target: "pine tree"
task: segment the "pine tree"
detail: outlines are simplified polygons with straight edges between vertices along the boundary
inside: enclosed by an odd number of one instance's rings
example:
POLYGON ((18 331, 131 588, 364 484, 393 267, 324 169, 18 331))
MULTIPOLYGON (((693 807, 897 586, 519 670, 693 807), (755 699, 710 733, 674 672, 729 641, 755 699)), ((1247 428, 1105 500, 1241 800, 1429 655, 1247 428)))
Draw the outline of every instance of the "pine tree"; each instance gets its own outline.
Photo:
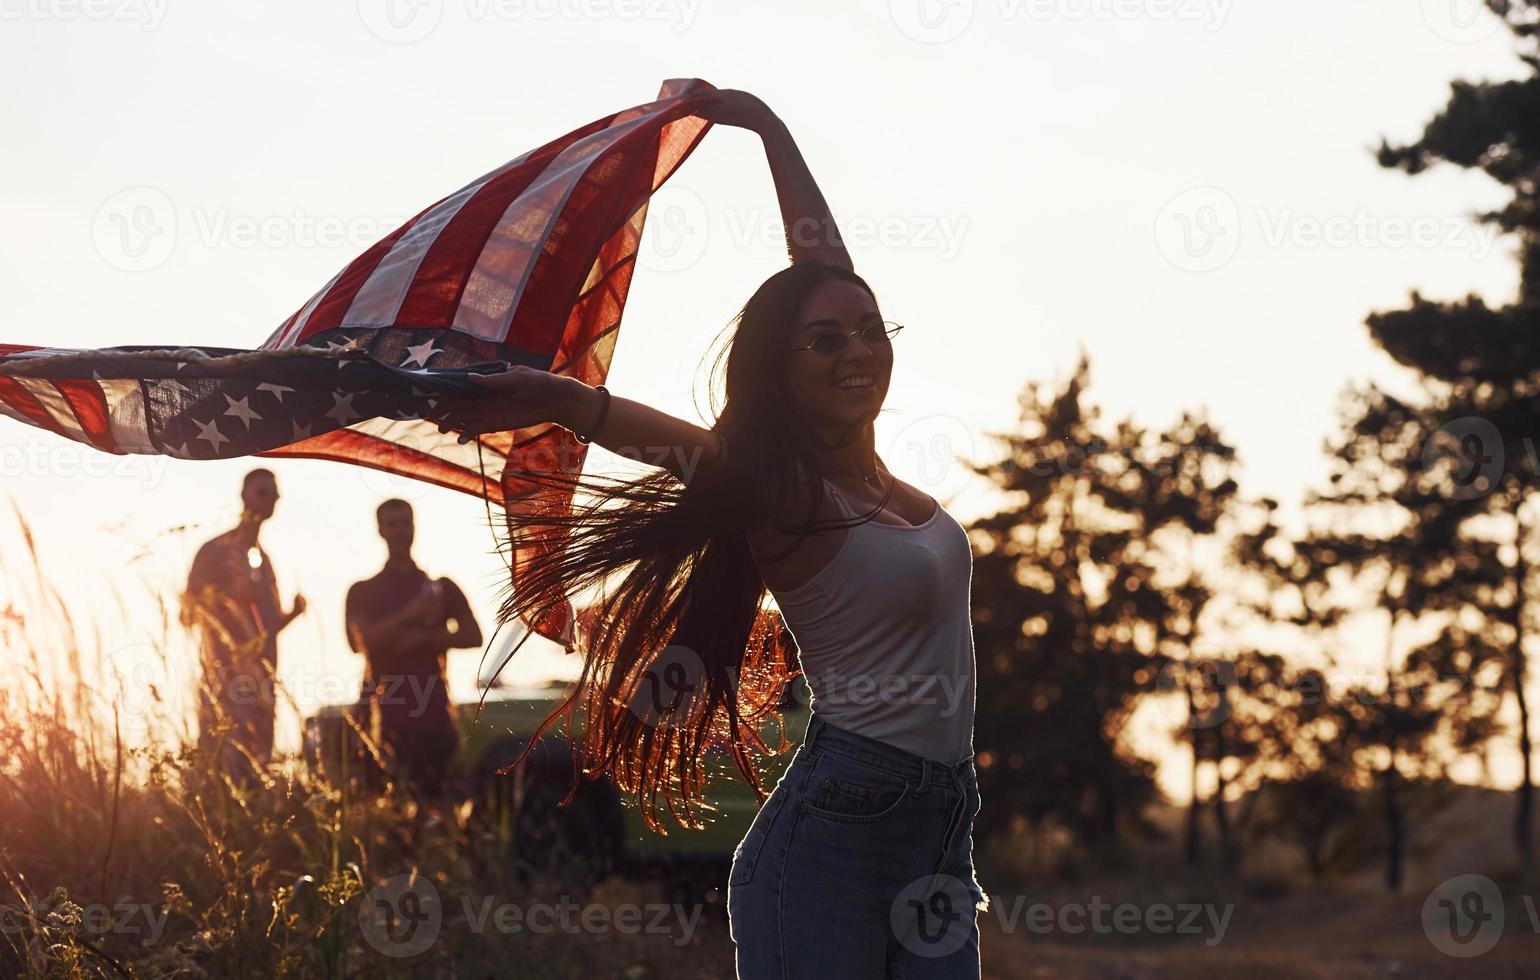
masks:
POLYGON ((1442 161, 1482 171, 1511 190, 1512 198, 1502 209, 1480 215, 1480 220, 1517 236, 1521 265, 1520 293, 1510 304, 1494 309, 1474 294, 1456 302, 1432 302, 1413 292, 1408 308, 1370 315, 1367 323, 1373 337, 1395 360, 1447 385, 1450 393, 1440 424, 1474 452, 1491 512, 1505 514, 1512 530, 1504 609, 1510 635, 1505 685, 1517 708, 1521 775, 1513 833, 1516 848, 1528 869, 1535 869, 1533 752, 1525 650, 1532 525, 1524 510, 1533 494, 1536 473, 1521 464, 1540 416, 1540 61, 1535 42, 1540 36, 1540 0, 1485 0, 1489 10, 1503 19, 1521 46, 1519 56, 1529 70, 1528 76, 1506 81, 1453 82, 1450 99, 1415 142, 1399 147, 1382 140, 1378 156, 1381 165, 1415 175, 1442 161))
POLYGON ((1123 836, 1149 830, 1142 812, 1155 795, 1152 763, 1134 753, 1121 732, 1141 697, 1153 691, 1161 668, 1187 651, 1195 631, 1191 623, 1208 599, 1203 585, 1184 562, 1193 537, 1209 534, 1234 489, 1226 464, 1230 451, 1204 421, 1188 416, 1168 433, 1154 433, 1127 421, 1109 426, 1085 397, 1091 368, 1083 354, 1072 376, 1060 386, 1029 382, 1021 397, 1020 430, 996 436, 1004 445, 1001 460, 975 469, 1004 493, 1006 508, 973 524, 975 633, 979 656, 977 743, 982 790, 1034 828, 1063 827, 1090 851, 1113 857, 1123 836))

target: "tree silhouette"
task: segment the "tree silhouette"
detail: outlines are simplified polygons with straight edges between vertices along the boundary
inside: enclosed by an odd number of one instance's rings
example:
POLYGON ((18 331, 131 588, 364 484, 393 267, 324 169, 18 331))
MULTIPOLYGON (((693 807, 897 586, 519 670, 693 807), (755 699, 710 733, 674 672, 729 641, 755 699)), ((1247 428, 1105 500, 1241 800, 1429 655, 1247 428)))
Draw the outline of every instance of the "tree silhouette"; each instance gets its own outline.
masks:
POLYGON ((1504 21, 1520 44, 1520 59, 1530 69, 1527 77, 1497 82, 1453 81, 1450 99, 1414 143, 1395 147, 1382 139, 1378 157, 1380 164, 1415 176, 1440 161, 1480 170, 1507 187, 1513 196, 1503 208, 1479 215, 1479 220, 1518 236, 1521 270, 1520 294, 1508 305, 1493 309, 1475 295, 1451 303, 1428 301, 1414 291, 1407 309, 1372 314, 1367 321, 1372 337, 1396 360, 1448 385, 1452 393, 1437 424, 1447 426, 1474 463, 1470 468, 1484 483, 1492 512, 1505 512, 1512 528, 1505 611, 1510 633, 1506 686, 1516 705, 1522 771, 1513 831, 1515 846, 1527 868, 1534 870, 1534 784, 1526 651, 1530 527, 1523 511, 1533 492, 1535 473, 1519 465, 1540 416, 1540 171, 1540 60, 1534 43, 1540 35, 1540 0, 1486 0, 1487 7, 1504 21))
POLYGON ((1328 489, 1306 496, 1312 525, 1294 545, 1317 588, 1311 594, 1312 615, 1335 626, 1355 611, 1375 610, 1386 614, 1381 683, 1357 676, 1338 693, 1328 718, 1332 734, 1363 772, 1375 772, 1383 816, 1387 887, 1397 891, 1402 885, 1408 837, 1405 782, 1441 778, 1449 760, 1481 748, 1494 729, 1499 670, 1492 670, 1496 644, 1458 642, 1489 632, 1485 607, 1503 574, 1496 546, 1462 531, 1483 508, 1454 491, 1448 458, 1427 451, 1436 432, 1432 427, 1444 406, 1431 394, 1427 409, 1408 404, 1372 386, 1347 391, 1342 410, 1342 432, 1327 444, 1332 458, 1328 489), (1442 624, 1438 640, 1409 646, 1403 636, 1430 623, 1442 624), (1458 626, 1461 615, 1484 625, 1474 634, 1458 626))
POLYGON ((1205 624, 1217 592, 1211 581, 1216 562, 1224 557, 1218 537, 1223 519, 1237 503, 1239 486, 1230 474, 1237 455, 1201 413, 1185 413, 1171 429, 1154 435, 1147 453, 1147 478, 1118 503, 1141 513, 1152 543, 1154 562, 1162 573, 1156 584, 1164 596, 1169 611, 1156 622, 1156 648, 1164 662, 1157 690, 1179 692, 1185 711, 1180 733, 1188 743, 1190 754, 1190 797, 1184 826, 1184 850, 1188 866, 1197 865, 1201 848, 1201 817, 1206 807, 1213 813, 1223 864, 1232 865, 1235 857, 1226 805, 1227 781, 1224 762, 1250 754, 1245 740, 1231 741, 1225 724, 1234 708, 1228 699, 1236 665, 1220 645, 1205 641, 1205 624), (1201 795, 1201 771, 1206 763, 1215 775, 1215 790, 1206 802, 1201 795), (1218 552, 1205 559, 1203 551, 1218 552))
POLYGON ((999 462, 973 468, 1004 492, 1006 508, 971 525, 976 554, 973 587, 979 664, 977 740, 982 791, 1003 802, 994 812, 1018 814, 1029 825, 1063 827, 1092 852, 1115 858, 1121 836, 1149 831, 1142 810, 1154 798, 1153 764, 1132 752, 1121 733, 1140 696, 1153 691, 1159 670, 1187 652, 1208 594, 1189 561, 1194 537, 1210 534, 1234 487, 1225 465, 1231 452, 1201 418, 1186 417, 1168 433, 1153 433, 1128 421, 1108 426, 1085 397, 1091 368, 1083 352, 1072 376, 1059 386, 1030 382, 1022 392, 1020 431, 995 435, 1005 449, 999 462))

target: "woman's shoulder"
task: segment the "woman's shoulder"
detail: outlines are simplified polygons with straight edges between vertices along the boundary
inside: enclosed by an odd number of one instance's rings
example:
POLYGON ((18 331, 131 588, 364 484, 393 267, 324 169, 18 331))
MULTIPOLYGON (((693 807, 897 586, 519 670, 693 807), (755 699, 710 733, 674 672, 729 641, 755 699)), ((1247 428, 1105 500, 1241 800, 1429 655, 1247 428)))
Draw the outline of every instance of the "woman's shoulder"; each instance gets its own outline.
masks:
POLYGON ((813 516, 815 520, 837 519, 842 516, 830 493, 827 481, 799 460, 794 462, 793 476, 789 487, 772 492, 772 499, 767 502, 772 513, 783 522, 790 520, 805 521, 811 508, 817 503, 817 511, 813 516))
POLYGON ((808 523, 810 510, 815 523, 837 521, 845 517, 826 488, 820 496, 815 488, 822 478, 799 466, 789 491, 778 503, 773 501, 759 523, 747 529, 747 537, 767 585, 777 591, 795 590, 825 566, 841 548, 848 532, 836 526, 823 533, 806 534, 797 529, 808 523), (772 561, 767 561, 764 556, 778 556, 772 561))

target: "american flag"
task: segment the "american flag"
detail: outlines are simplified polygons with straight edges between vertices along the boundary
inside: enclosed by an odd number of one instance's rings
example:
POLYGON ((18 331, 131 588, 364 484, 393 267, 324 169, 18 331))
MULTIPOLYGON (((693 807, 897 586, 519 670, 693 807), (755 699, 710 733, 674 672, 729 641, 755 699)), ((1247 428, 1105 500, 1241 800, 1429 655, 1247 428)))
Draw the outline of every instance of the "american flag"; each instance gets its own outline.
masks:
MULTIPOLYGON (((523 364, 597 384, 607 377, 651 196, 690 154, 712 124, 691 114, 715 88, 700 79, 665 80, 656 100, 593 121, 490 172, 420 212, 345 266, 255 349, 138 345, 89 350, 0 344, 0 413, 107 452, 205 459, 257 456, 328 459, 380 469, 482 497, 512 512, 564 512, 571 495, 520 477, 521 473, 577 472, 587 447, 552 423, 487 435, 463 445, 428 419, 439 397, 478 390, 465 374, 523 364)), ((574 611, 569 606, 528 627, 564 644, 573 640, 574 611)), ((515 541, 512 574, 564 543, 551 534, 536 542, 515 541)))

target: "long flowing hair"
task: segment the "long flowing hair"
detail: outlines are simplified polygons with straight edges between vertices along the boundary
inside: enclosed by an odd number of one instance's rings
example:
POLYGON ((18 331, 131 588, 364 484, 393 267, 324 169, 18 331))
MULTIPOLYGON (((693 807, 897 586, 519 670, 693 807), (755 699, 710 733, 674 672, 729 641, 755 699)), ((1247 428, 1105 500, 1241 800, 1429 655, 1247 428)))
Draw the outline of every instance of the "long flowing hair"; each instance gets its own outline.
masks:
MULTIPOLYGON (((505 549, 523 534, 568 536, 564 549, 507 581, 498 613, 499 626, 518 618, 534 623, 577 591, 597 590, 601 597, 584 612, 575 646, 584 668, 564 702, 547 718, 536 735, 565 718, 574 755, 573 799, 579 780, 607 777, 637 800, 649 828, 666 834, 658 817, 660 801, 682 826, 700 827, 696 809, 703 800, 708 756, 729 755, 762 803, 766 795, 750 753, 771 753, 760 734, 798 670, 780 615, 766 605, 767 592, 748 544, 746 528, 774 519, 793 542, 773 560, 791 553, 809 533, 853 526, 877 513, 888 500, 852 520, 815 521, 824 494, 815 452, 852 440, 865 420, 858 420, 830 446, 798 409, 789 388, 789 341, 805 298, 821 283, 843 278, 877 298, 863 278, 843 267, 803 260, 773 275, 758 288, 718 338, 727 339, 711 366, 712 431, 727 445, 727 464, 686 471, 687 484, 666 469, 631 479, 549 472, 518 475, 534 484, 573 491, 571 512, 508 516, 505 549), (811 478, 806 514, 791 513, 801 473, 811 478)), ((776 753, 788 748, 783 725, 776 753)))

